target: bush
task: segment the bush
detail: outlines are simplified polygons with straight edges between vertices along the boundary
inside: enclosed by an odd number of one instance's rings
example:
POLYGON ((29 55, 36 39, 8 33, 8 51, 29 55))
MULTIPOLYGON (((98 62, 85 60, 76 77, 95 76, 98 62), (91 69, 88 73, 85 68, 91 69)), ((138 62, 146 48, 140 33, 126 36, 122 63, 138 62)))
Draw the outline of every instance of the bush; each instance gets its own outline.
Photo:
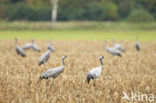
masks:
POLYGON ((7 9, 7 6, 3 5, 0 4, 0 19, 3 18, 7 9))
POLYGON ((105 18, 107 20, 117 20, 119 18, 118 13, 118 8, 116 4, 112 2, 108 2, 110 3, 106 3, 104 6, 105 18))
POLYGON ((152 15, 147 11, 143 9, 135 9, 137 10, 132 10, 129 15, 128 17, 128 21, 133 22, 150 22, 154 21, 154 19, 152 15))

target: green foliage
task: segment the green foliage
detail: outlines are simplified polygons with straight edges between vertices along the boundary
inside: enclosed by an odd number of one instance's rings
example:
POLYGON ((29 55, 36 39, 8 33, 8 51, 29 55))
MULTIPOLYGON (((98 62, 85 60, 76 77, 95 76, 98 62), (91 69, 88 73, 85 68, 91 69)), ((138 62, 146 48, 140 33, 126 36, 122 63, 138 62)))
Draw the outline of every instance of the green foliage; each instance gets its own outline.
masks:
POLYGON ((58 20, 60 21, 73 20, 83 20, 84 16, 83 18, 84 11, 85 12, 83 8, 77 7, 79 8, 71 8, 69 7, 65 9, 63 7, 59 7, 58 12, 58 20))
POLYGON ((110 3, 106 3, 104 6, 104 7, 105 17, 106 15, 105 19, 113 20, 117 20, 119 16, 118 15, 118 8, 116 4, 112 2, 108 2, 110 3))
POLYGON ((7 6, 3 5, 0 5, 0 19, 3 18, 7 9, 7 6))
POLYGON ((96 2, 92 2, 87 5, 85 15, 84 13, 86 19, 87 18, 90 20, 104 20, 105 19, 104 6, 101 4, 95 1, 96 2))
POLYGON ((118 19, 118 15, 117 8, 116 4, 115 4, 111 2, 104 4, 94 1, 89 3, 87 3, 89 4, 83 7, 80 7, 75 5, 75 8, 71 7, 73 6, 68 6, 64 4, 65 5, 60 5, 58 13, 58 20, 116 20, 118 19))
POLYGON ((150 22, 154 21, 154 19, 152 15, 147 11, 143 9, 135 9, 137 10, 133 10, 128 17, 128 21, 133 22, 150 22))
MULTIPOLYGON (((84 20, 99 21, 107 20, 111 21, 120 20, 127 18, 132 11, 133 10, 140 8, 144 8, 147 12, 151 13, 156 20, 156 4, 155 0, 107 0, 59 0, 58 10, 58 14, 57 19, 60 21, 80 20, 84 20)), ((0 19, 7 19, 12 21, 15 20, 20 20, 39 21, 50 21, 51 19, 51 14, 52 6, 50 0, 0 0, 0 19)), ((146 13, 145 15, 150 15, 146 13)), ((151 15, 149 19, 153 18, 151 17, 151 15)))
POLYGON ((17 3, 17 4, 9 6, 6 12, 5 17, 6 18, 11 21, 14 20, 28 20, 32 21, 39 20, 45 21, 46 20, 50 20, 51 10, 51 8, 45 8, 47 7, 43 8, 38 8, 36 7, 34 8, 30 6, 26 5, 22 3, 17 3))

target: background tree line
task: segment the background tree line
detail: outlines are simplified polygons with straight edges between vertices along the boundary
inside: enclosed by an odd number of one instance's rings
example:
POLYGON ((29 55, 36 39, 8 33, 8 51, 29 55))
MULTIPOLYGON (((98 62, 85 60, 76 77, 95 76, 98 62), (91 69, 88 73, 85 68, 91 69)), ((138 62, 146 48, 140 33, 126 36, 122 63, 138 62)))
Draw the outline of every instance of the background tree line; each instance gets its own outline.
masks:
MULTIPOLYGON (((104 20, 111 21, 124 20, 141 22, 144 21, 152 21, 156 20, 156 0, 59 0, 58 9, 58 16, 57 20, 61 21, 78 20, 95 20, 100 21, 104 20)), ((52 7, 50 1, 51 0, 0 0, 0 19, 5 20, 13 21, 14 20, 19 20, 38 21, 50 21, 51 19, 51 11, 52 7)))

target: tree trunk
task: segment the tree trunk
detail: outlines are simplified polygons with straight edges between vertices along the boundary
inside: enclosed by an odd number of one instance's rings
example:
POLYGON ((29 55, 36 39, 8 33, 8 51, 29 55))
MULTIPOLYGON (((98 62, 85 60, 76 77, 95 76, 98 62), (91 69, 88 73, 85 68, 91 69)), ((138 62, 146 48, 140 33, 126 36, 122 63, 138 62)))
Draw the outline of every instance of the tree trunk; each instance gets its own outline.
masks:
POLYGON ((56 27, 57 14, 58 0, 50 0, 52 4, 52 8, 53 6, 51 14, 52 24, 53 27, 56 27))

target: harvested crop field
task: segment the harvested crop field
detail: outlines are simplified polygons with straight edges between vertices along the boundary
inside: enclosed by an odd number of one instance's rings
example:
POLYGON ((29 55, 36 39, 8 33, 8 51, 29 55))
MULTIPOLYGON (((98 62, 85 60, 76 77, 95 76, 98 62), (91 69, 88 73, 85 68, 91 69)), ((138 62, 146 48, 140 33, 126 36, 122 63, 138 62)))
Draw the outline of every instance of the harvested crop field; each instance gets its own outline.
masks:
MULTIPOLYGON (((141 47, 141 51, 137 52, 134 47, 135 42, 125 40, 123 44, 127 52, 122 53, 122 57, 114 57, 106 52, 105 47, 105 41, 99 41, 69 40, 71 41, 63 40, 54 40, 53 43, 55 50, 51 55, 49 61, 44 65, 38 67, 38 60, 41 55, 47 50, 47 46, 48 40, 36 40, 35 43, 41 48, 41 52, 36 52, 32 50, 27 50, 26 53, 27 57, 23 58, 15 53, 14 40, 0 40, 0 58, 1 56, 0 65, 0 103, 129 103, 130 101, 122 99, 123 91, 130 95, 132 91, 136 93, 140 93, 147 94, 150 98, 150 94, 154 94, 155 98, 154 102, 156 102, 156 41, 144 41, 140 42, 141 47), (63 55, 68 56, 64 63, 66 64, 64 72, 55 79, 54 86, 52 89, 50 86, 52 79, 47 80, 43 80, 38 85, 37 82, 42 72, 45 70, 62 65, 62 61, 61 60, 63 55), (91 81, 89 85, 86 81, 86 76, 88 71, 97 66, 100 65, 99 58, 102 54, 105 58, 103 60, 103 68, 101 76, 97 79, 95 88, 93 85, 93 81, 91 81)), ((20 46, 31 41, 25 40, 19 40, 18 45, 20 46)), ((142 98, 145 100, 143 102, 141 101, 140 103, 147 103, 146 98, 142 98)), ((109 43, 110 47, 112 45, 110 41, 109 43)), ((134 103, 138 102, 138 98, 134 103)))

